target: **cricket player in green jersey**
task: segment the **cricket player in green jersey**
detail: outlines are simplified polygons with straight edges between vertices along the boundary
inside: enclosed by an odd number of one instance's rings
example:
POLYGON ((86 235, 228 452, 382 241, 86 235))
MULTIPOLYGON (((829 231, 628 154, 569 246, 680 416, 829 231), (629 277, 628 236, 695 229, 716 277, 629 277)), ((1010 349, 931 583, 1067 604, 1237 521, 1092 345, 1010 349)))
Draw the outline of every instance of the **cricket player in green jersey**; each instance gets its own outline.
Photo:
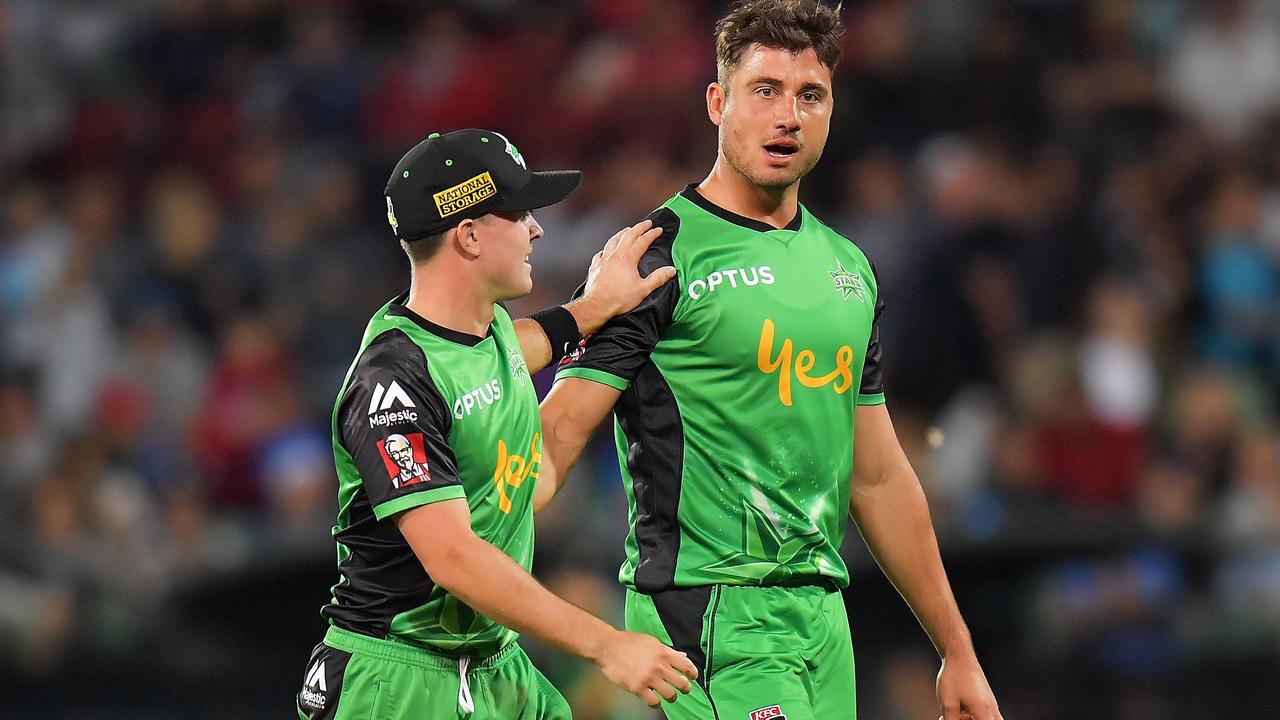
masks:
POLYGON ((543 456, 538 402, 530 376, 613 315, 629 309, 675 274, 670 266, 639 276, 636 263, 660 231, 646 222, 618 232, 595 258, 583 299, 514 322, 497 302, 525 295, 532 287, 528 254, 543 231, 528 211, 560 201, 579 185, 579 172, 532 173, 518 150, 499 133, 466 130, 429 137, 400 159, 386 188, 387 219, 412 262, 411 288, 374 313, 336 401, 332 421, 334 455, 339 479, 339 510, 335 530, 340 578, 323 613, 330 624, 323 641, 313 650, 296 703, 298 717, 370 720, 469 718, 480 720, 571 718, 566 701, 532 665, 515 640, 523 632, 596 663, 609 679, 655 706, 691 689, 697 671, 688 657, 649 635, 620 631, 551 594, 529 575, 533 549, 532 496, 539 485, 553 482, 554 470, 543 456))
MULTIPOLYGON (((849 626, 841 594, 850 578, 839 552, 851 514, 877 560, 922 623, 943 659, 936 690, 944 719, 997 720, 1001 717, 946 579, 922 488, 897 441, 882 388, 879 323, 885 307, 873 266, 857 246, 825 225, 798 202, 799 180, 816 165, 827 139, 833 106, 832 74, 840 56, 838 12, 813 0, 749 0, 737 3, 716 25, 717 78, 706 94, 709 119, 719 128, 718 159, 705 180, 680 191, 648 217, 664 230, 641 261, 641 270, 673 264, 678 274, 632 311, 613 319, 562 362, 553 390, 543 403, 544 454, 564 475, 599 422, 613 409, 617 447, 629 504, 630 531, 620 579, 627 587, 627 628, 652 634, 686 652, 699 668, 698 690, 665 710, 670 719, 805 720, 855 717, 855 674, 849 626)), ((534 510, 549 500, 556 486, 539 486, 534 510)))

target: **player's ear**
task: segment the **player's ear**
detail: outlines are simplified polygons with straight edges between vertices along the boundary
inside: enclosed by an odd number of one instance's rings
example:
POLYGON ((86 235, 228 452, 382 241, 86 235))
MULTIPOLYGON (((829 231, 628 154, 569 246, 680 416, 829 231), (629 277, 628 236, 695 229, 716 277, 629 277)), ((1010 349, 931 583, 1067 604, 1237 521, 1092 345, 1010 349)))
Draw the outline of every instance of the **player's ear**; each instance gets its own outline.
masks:
POLYGON ((464 258, 473 259, 477 258, 480 253, 480 247, 476 232, 476 221, 472 219, 465 219, 454 228, 452 240, 453 245, 464 258))
POLYGON ((723 115, 724 104, 726 95, 724 87, 717 82, 712 82, 708 87, 706 92, 707 112, 712 123, 718 127, 721 123, 723 115))

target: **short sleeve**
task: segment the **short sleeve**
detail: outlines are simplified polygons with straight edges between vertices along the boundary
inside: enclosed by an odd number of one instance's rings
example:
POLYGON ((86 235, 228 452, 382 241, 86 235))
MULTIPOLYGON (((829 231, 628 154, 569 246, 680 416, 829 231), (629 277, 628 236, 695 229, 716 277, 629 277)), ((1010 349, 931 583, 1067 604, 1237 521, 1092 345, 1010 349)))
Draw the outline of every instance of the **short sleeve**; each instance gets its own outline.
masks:
POLYGON ((457 461, 447 441, 452 420, 445 401, 429 376, 423 351, 403 333, 395 329, 378 337, 361 355, 338 408, 337 425, 340 443, 352 457, 376 517, 380 520, 407 509, 439 501, 466 497, 457 470, 457 461))
MULTIPOLYGON (((562 360, 556 374, 557 380, 568 377, 583 378, 604 384, 619 390, 626 390, 648 360, 650 354, 671 322, 679 296, 678 278, 673 278, 652 293, 634 309, 611 320, 595 333, 584 338, 577 348, 562 360)), ((648 249, 639 264, 640 273, 646 275, 660 267, 672 264, 672 246, 679 228, 679 217, 668 208, 660 208, 647 217, 664 230, 648 249)), ((583 290, 581 286, 574 296, 580 296, 583 290)))
POLYGON ((878 276, 873 265, 871 270, 876 276, 876 299, 872 323, 863 369, 857 402, 858 405, 876 405, 886 403, 882 377, 880 331, 880 323, 884 308, 884 303, 878 276))

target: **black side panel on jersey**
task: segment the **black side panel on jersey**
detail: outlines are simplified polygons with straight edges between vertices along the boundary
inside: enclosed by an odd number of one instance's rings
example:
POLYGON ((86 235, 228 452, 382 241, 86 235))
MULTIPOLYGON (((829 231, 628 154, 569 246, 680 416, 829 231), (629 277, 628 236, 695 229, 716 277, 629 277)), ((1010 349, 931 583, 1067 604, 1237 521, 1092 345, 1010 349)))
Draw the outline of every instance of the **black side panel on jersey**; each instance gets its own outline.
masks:
MULTIPOLYGON (((635 500, 638 559, 634 582, 639 591, 648 592, 670 588, 673 584, 681 536, 677 517, 682 480, 684 441, 682 419, 672 390, 649 356, 670 323, 680 294, 678 278, 661 287, 632 312, 612 321, 587 343, 583 366, 602 370, 631 381, 615 406, 615 413, 628 445, 626 460, 635 500)), ((647 217, 664 230, 650 247, 639 266, 644 273, 672 263, 672 248, 680 228, 679 216, 668 208, 659 208, 647 217)))
POLYGON ((322 614, 340 628, 375 637, 385 637, 394 616, 425 603, 434 585, 392 518, 376 519, 373 505, 412 494, 459 483, 455 457, 446 440, 453 420, 446 403, 429 376, 423 351, 404 333, 394 329, 379 336, 362 352, 338 410, 339 443, 351 454, 362 480, 348 509, 345 526, 339 527, 333 538, 350 552, 338 567, 343 578, 334 589, 335 604, 324 606, 322 614), (393 434, 412 441, 414 457, 409 471, 402 470, 384 456, 382 447, 393 434), (422 463, 417 462, 419 447, 426 452, 422 463), (412 475, 412 469, 420 464, 423 475, 412 475), (391 474, 392 468, 404 474, 404 481, 391 474), (393 395, 393 382, 400 390, 393 395))
MULTIPOLYGON (((602 371, 631 382, 648 362, 649 355, 671 321, 680 294, 679 279, 675 278, 662 285, 631 311, 613 318, 599 330, 582 341, 578 349, 563 359, 560 368, 582 368, 602 371)), ((679 230, 679 216, 663 206, 646 217, 664 230, 649 248, 638 264, 639 271, 646 276, 657 268, 672 264, 672 246, 679 230)), ((573 296, 580 297, 585 287, 580 286, 573 296)))
POLYGON ((626 462, 631 477, 636 517, 634 532, 638 550, 638 561, 633 583, 639 591, 649 593, 673 587, 675 572, 681 537, 678 514, 682 483, 684 440, 682 419, 673 393, 665 378, 652 362, 646 362, 627 390, 622 393, 615 407, 617 419, 628 443, 626 462))
POLYGON ((881 364, 880 323, 884 309, 883 290, 874 263, 871 263, 872 271, 877 283, 876 303, 860 386, 859 393, 865 395, 872 395, 884 393, 881 364))

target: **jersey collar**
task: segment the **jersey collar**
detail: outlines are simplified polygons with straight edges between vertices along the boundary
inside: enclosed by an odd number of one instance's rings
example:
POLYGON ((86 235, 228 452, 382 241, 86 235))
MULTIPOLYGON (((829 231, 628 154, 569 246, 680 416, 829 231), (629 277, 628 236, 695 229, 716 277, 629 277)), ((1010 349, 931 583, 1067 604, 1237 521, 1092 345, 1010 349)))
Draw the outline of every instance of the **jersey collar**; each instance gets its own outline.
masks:
POLYGON ((470 347, 474 347, 486 338, 443 327, 428 320, 406 307, 403 303, 407 300, 408 292, 406 291, 391 301, 386 314, 390 316, 404 317, 428 332, 449 341, 470 347))
POLYGON ((698 192, 696 188, 697 183, 691 183, 681 191, 681 195, 702 209, 728 222, 759 232, 769 232, 778 230, 797 231, 801 229, 803 213, 798 204, 796 214, 784 228, 776 228, 767 223, 740 215, 719 206, 713 203, 698 192))

